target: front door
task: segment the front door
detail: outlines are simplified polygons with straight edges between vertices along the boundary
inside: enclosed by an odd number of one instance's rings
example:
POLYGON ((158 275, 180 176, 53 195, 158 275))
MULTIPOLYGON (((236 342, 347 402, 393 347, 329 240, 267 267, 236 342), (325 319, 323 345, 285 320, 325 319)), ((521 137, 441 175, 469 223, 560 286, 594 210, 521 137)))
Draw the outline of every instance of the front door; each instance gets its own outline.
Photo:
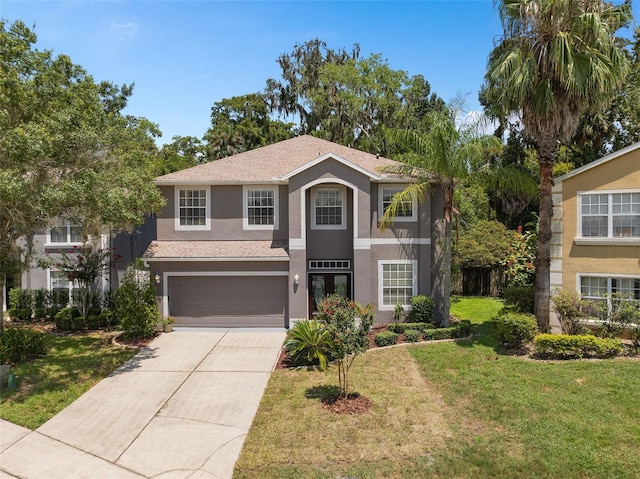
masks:
POLYGON ((317 306, 322 299, 334 293, 347 298, 351 299, 351 273, 342 273, 315 273, 309 274, 309 309, 310 307, 309 317, 311 318, 317 310, 317 306))

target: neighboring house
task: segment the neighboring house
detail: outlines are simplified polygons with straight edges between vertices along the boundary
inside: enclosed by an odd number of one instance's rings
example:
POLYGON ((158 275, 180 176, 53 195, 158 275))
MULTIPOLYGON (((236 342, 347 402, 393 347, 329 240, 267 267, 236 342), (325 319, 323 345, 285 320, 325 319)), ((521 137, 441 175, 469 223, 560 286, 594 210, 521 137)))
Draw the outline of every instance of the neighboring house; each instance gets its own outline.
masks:
MULTIPOLYGON (((137 258, 140 258, 152 240, 156 238, 155 225, 155 218, 150 217, 139 227, 131 233, 122 232, 102 235, 97 243, 100 248, 113 248, 115 253, 121 258, 115 263, 115 269, 107 271, 101 281, 100 290, 104 291, 117 288, 128 265, 137 258)), ((56 225, 34 234, 30 239, 34 256, 34 263, 37 258, 47 255, 55 259, 61 257, 61 253, 72 251, 74 247, 79 247, 84 244, 82 226, 61 219, 56 225)), ((7 287, 5 302, 10 288, 15 287, 28 289, 68 290, 70 295, 76 284, 68 279, 67 275, 53 268, 39 268, 34 265, 30 268, 26 269, 18 280, 14 278, 7 287)))
POLYGON ((153 241, 143 257, 158 282, 158 294, 163 316, 175 316, 176 324, 190 326, 288 326, 298 320, 311 317, 318 301, 326 295, 336 292, 363 304, 376 304, 377 322, 388 321, 395 304, 399 303, 408 308, 411 295, 432 293, 434 247, 439 243, 432 232, 433 219, 442 215, 441 191, 436 184, 430 197, 409 204, 391 226, 381 232, 377 221, 395 193, 405 188, 408 179, 384 173, 383 169, 397 162, 310 136, 302 136, 156 178, 155 182, 168 202, 157 218, 157 240, 153 241))
MULTIPOLYGON (((557 178, 553 190, 554 216, 552 220, 551 269, 551 292, 558 288, 577 291, 589 299, 597 299, 613 293, 618 293, 640 300, 640 143, 636 143, 557 178)), ((552 314, 552 327, 559 328, 557 318, 552 314)))

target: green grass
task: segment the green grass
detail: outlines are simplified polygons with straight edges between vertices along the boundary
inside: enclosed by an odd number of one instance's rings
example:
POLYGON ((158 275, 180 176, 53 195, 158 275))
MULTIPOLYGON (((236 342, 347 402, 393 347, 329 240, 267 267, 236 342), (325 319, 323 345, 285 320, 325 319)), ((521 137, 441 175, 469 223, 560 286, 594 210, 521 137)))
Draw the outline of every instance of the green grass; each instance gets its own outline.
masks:
POLYGON ((51 348, 46 357, 12 367, 12 371, 18 380, 18 388, 13 391, 3 390, 0 396, 0 418, 34 430, 60 411, 134 355, 136 351, 131 348, 124 348, 111 344, 111 337, 99 332, 86 335, 63 336, 51 335, 51 348))
POLYGON ((305 371, 276 371, 272 376, 236 467, 234 478, 430 478, 638 478, 640 462, 640 360, 633 359, 551 362, 534 361, 500 354, 497 342, 491 335, 491 318, 501 306, 500 301, 478 298, 460 298, 452 307, 453 315, 473 321, 480 336, 469 342, 419 345, 370 352, 356 359, 354 370, 354 389, 374 401, 374 410, 362 416, 337 417, 323 410, 310 392, 338 384, 334 369, 324 374, 305 371))

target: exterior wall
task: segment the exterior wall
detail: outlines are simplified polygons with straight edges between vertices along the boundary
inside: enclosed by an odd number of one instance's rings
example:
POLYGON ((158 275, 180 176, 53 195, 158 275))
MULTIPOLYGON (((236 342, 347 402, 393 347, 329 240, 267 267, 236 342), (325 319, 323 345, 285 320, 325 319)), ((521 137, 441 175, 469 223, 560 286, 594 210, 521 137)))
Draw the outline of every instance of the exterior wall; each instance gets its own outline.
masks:
POLYGON ((278 224, 278 229, 272 230, 243 230, 243 185, 215 185, 208 186, 211 204, 210 212, 211 230, 176 230, 175 225, 176 212, 175 207, 176 195, 174 186, 160 186, 161 193, 167 198, 167 203, 159 213, 157 219, 157 240, 191 240, 195 241, 214 240, 286 240, 288 236, 288 224, 289 218, 287 200, 288 189, 286 185, 278 185, 278 224))
MULTIPOLYGON (((584 241, 579 240, 579 194, 593 191, 640 190, 640 147, 632 151, 558 182, 554 189, 554 217, 552 223, 552 238, 551 289, 562 288, 568 290, 579 290, 578 274, 607 275, 611 276, 622 275, 640 276, 640 239, 622 240, 592 239, 584 241)), ((552 314, 552 326, 560 327, 554 314, 552 314)))

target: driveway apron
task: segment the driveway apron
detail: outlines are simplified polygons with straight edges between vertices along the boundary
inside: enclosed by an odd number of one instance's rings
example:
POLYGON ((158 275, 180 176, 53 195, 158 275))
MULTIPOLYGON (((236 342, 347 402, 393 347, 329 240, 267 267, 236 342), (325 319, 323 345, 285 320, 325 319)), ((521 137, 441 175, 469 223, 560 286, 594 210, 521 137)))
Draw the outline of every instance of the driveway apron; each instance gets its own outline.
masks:
POLYGON ((35 431, 30 431, 0 420, 0 478, 121 478, 231 478, 233 469, 271 373, 277 361, 286 331, 279 329, 219 329, 202 331, 179 329, 158 337, 131 360, 99 383, 68 407, 35 431))

